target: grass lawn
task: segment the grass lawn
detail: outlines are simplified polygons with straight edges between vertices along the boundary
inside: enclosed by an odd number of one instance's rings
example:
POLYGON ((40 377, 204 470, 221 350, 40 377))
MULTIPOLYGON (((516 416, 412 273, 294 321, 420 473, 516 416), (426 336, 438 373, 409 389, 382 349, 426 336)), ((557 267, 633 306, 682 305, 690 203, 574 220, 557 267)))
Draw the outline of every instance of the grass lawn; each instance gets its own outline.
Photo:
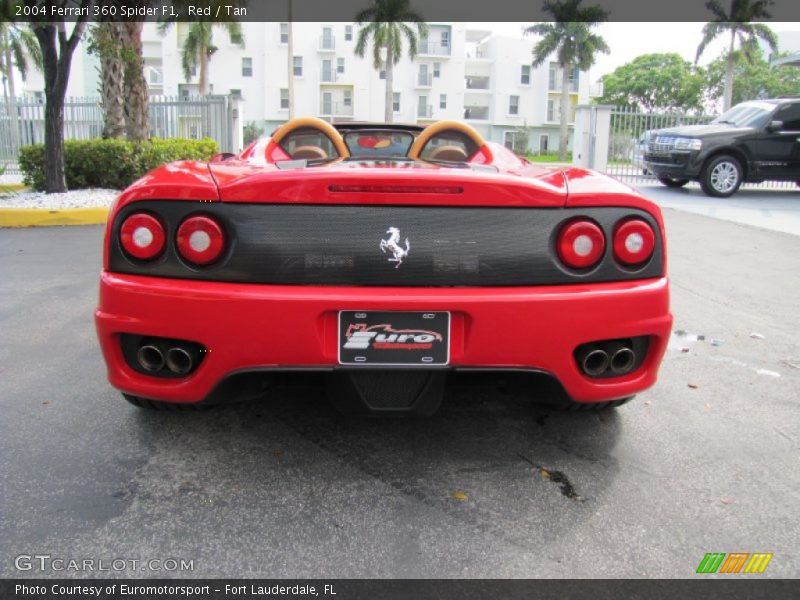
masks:
POLYGON ((572 153, 568 153, 565 161, 560 161, 557 154, 547 154, 529 155, 526 157, 530 162, 541 163, 566 162, 572 162, 572 153))
POLYGON ((16 192, 27 190, 27 185, 20 183, 10 183, 8 184, 0 184, 0 196, 16 192))

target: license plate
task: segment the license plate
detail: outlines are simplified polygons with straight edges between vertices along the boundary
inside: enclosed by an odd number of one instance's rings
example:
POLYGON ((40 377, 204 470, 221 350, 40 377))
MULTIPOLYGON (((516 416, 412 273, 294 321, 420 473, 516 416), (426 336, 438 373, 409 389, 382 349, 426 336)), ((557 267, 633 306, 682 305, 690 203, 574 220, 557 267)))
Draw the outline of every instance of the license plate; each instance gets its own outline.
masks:
POLYGON ((424 366, 440 366, 449 364, 450 312, 346 311, 339 311, 338 356, 340 365, 424 366))

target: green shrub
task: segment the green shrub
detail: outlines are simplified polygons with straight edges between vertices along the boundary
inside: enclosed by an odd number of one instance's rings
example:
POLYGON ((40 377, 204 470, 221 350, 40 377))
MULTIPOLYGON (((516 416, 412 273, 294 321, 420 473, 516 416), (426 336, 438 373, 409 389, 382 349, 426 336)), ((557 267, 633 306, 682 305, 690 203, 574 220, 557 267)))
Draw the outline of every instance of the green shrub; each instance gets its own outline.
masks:
MULTIPOLYGON (((195 160, 206 161, 219 151, 215 140, 207 138, 199 140, 175 138, 169 139, 154 139, 138 144, 123 139, 65 140, 65 174, 67 187, 71 190, 92 187, 122 189, 151 170, 166 163, 181 160, 195 160)), ((39 144, 20 147, 19 164, 24 176, 24 182, 38 191, 45 188, 45 164, 44 145, 39 144)))

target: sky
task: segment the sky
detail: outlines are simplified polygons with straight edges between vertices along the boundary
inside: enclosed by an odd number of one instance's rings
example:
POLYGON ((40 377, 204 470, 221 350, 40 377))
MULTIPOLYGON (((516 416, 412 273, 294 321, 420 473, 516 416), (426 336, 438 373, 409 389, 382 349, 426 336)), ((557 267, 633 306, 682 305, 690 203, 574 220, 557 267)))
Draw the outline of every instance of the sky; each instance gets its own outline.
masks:
MULTIPOLYGON (((590 72, 591 80, 595 81, 605 74, 643 54, 652 53, 677 52, 687 60, 694 62, 697 48, 702 36, 701 31, 705 23, 679 22, 675 23, 621 22, 610 22, 599 25, 596 30, 606 41, 612 50, 608 55, 600 54, 590 72)), ((499 34, 518 37, 524 25, 517 23, 475 23, 476 27, 493 30, 499 34)), ((725 42, 717 39, 705 51, 698 64, 706 65, 720 55, 725 50, 725 42)), ((795 37, 800 40, 800 22, 774 22, 769 24, 775 33, 786 32, 796 32, 795 37)))

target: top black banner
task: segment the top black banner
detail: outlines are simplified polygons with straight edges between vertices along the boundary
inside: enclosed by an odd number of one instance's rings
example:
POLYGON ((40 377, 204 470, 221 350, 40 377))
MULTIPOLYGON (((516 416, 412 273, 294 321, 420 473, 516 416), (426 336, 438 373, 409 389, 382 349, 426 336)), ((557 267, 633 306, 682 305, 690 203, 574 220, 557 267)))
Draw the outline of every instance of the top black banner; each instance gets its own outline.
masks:
MULTIPOLYGON (((0 0, 0 19, 23 21, 198 21, 305 22, 352 22, 357 13, 371 4, 371 0, 0 0)), ((553 18, 543 10, 544 0, 409 0, 411 8, 428 22, 452 21, 467 22, 526 22, 549 21, 553 18)), ((705 22, 715 19, 702 0, 583 0, 582 6, 600 6, 608 12, 608 22, 705 22)), ((796 0, 773 0, 768 9, 770 16, 758 19, 764 21, 800 21, 800 2, 796 0)), ((731 0, 717 0, 726 11, 730 11, 731 0)))

